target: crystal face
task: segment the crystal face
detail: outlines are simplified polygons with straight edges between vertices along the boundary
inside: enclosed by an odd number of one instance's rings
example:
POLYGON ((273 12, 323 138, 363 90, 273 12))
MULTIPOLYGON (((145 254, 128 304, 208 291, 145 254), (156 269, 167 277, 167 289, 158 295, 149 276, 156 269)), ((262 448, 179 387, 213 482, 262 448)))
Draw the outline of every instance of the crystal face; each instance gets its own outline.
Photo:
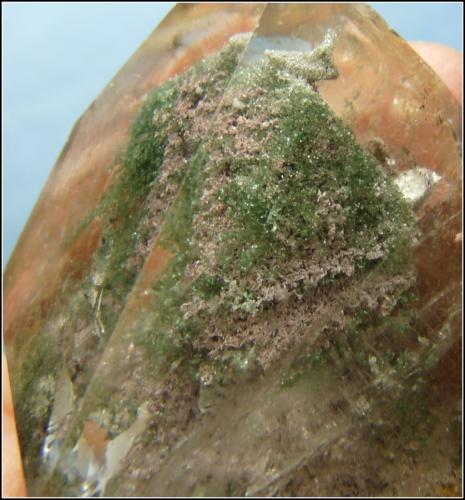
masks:
POLYGON ((429 67, 367 6, 342 4, 183 4, 175 8, 110 83, 77 124, 26 227, 5 274, 5 340, 29 494, 37 495, 248 496, 436 495, 461 494, 461 220, 460 107, 429 67))

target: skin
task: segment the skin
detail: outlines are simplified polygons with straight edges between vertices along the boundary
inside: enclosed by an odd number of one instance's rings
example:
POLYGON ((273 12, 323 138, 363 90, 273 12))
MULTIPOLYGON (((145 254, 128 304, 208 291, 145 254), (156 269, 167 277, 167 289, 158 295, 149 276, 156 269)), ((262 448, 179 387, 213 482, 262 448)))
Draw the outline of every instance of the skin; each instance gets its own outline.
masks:
POLYGON ((3 419, 2 434, 2 496, 26 496, 26 490, 17 434, 14 413, 7 362, 5 354, 3 354, 2 372, 3 392, 2 421, 3 419))
MULTIPOLYGON (((20 454, 9 379, 6 358, 3 354, 2 378, 3 382, 3 395, 2 458, 2 495, 8 497, 23 497, 27 495, 22 464, 20 454)), ((429 42, 418 41, 410 43, 413 48, 433 69, 446 84, 458 102, 462 104, 462 53, 445 46, 429 42)))
POLYGON ((462 60, 463 54, 457 50, 441 45, 430 42, 418 41, 410 43, 414 50, 424 59, 446 84, 458 102, 462 104, 462 60))

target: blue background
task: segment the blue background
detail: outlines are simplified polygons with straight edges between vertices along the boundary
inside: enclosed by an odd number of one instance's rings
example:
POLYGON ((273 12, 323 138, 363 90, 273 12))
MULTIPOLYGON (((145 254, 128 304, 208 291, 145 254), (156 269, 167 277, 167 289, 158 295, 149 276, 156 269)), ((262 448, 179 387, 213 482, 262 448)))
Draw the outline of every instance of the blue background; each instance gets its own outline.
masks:
MULTIPOLYGON (((2 90, 3 155, 2 159, 3 197, 2 266, 4 267, 56 160, 75 122, 114 75, 172 7, 175 3, 111 2, 80 3, 76 2, 2 2, 2 9, 2 90)), ((463 7, 461 2, 405 3, 370 3, 399 34, 408 40, 427 40, 445 44, 463 51, 462 32, 463 7)))

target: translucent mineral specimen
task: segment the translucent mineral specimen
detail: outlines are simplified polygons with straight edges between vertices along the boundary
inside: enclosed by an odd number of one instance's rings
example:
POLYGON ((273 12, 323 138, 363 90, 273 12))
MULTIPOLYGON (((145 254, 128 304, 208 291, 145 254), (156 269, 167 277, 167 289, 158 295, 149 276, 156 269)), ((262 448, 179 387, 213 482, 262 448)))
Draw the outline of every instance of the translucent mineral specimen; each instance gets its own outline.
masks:
POLYGON ((5 337, 29 493, 47 495, 241 496, 246 495, 434 495, 460 487, 461 238, 460 107, 431 70, 369 7, 345 4, 184 4, 176 7, 102 93, 77 124, 30 219, 5 274, 5 337))

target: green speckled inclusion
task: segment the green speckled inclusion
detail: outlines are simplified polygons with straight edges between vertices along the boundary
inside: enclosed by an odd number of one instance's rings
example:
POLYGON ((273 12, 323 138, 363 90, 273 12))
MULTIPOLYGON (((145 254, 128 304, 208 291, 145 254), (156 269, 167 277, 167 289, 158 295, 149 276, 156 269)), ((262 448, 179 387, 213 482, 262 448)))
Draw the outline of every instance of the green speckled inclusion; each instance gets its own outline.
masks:
MULTIPOLYGON (((317 92, 317 80, 338 77, 330 62, 330 46, 310 56, 297 53, 266 52, 258 63, 249 65, 238 63, 246 42, 238 39, 180 76, 162 85, 149 96, 131 130, 130 142, 114 163, 120 174, 94 215, 104 224, 103 242, 96 259, 96 268, 104 270, 106 296, 115 302, 113 312, 103 309, 104 320, 110 333, 145 261, 140 249, 152 236, 157 245, 170 251, 173 257, 148 291, 153 305, 119 338, 109 340, 124 354, 129 343, 143 353, 146 387, 139 389, 145 397, 151 397, 150 385, 169 382, 170 392, 183 391, 192 384, 192 398, 202 399, 211 389, 249 380, 268 372, 270 381, 276 380, 280 391, 314 391, 333 368, 338 375, 350 373, 370 385, 367 394, 396 387, 396 380, 437 361, 433 351, 416 349, 411 333, 416 318, 408 310, 415 301, 412 250, 417 231, 413 212, 383 168, 357 141, 350 129, 333 113, 317 92), (266 323, 268 314, 299 317, 299 327, 281 328, 279 340, 271 349, 269 339, 259 331, 259 322, 266 323), (173 166, 166 183, 173 191, 155 235, 149 215, 168 164, 173 166), (197 133, 195 115, 223 90, 205 135, 197 133), (317 323, 305 322, 305 304, 319 311, 322 294, 333 308, 317 323), (311 329, 311 342, 294 345, 286 337, 304 338, 311 329), (376 309, 386 297, 393 302, 382 316, 376 309), (281 358, 286 360, 274 374, 269 367, 281 358), (179 110, 185 110, 191 120, 178 121, 179 110), (174 136, 182 138, 177 152, 172 146, 174 136), (169 164, 176 152, 185 161, 169 164), (343 321, 331 318, 343 310, 343 321), (203 383, 206 372, 212 378, 208 384, 203 383), (373 304, 365 298, 373 294, 373 304)), ((133 420, 142 401, 120 387, 123 374, 112 380, 103 371, 96 374, 87 391, 81 413, 69 435, 77 439, 82 423, 94 409, 104 408, 114 415, 130 406, 133 420)), ((175 403, 167 402, 143 438, 144 447, 156 442, 170 425, 170 416, 178 413, 175 403)), ((427 397, 422 393, 419 398, 410 394, 389 409, 394 419, 427 397)), ((354 411, 368 412, 365 396, 354 399, 354 411)), ((108 490, 118 490, 118 478, 108 490)))

